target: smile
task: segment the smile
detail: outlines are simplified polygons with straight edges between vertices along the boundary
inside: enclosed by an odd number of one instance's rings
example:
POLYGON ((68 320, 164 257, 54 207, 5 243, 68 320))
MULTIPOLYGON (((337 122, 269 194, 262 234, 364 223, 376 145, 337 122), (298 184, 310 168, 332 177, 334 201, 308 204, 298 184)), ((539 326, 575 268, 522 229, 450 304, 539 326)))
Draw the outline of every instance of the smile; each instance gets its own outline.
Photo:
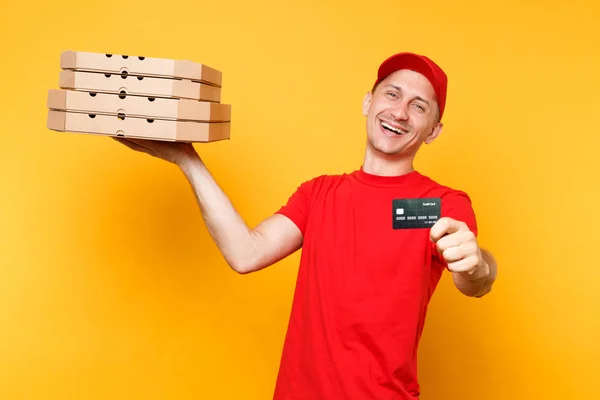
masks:
POLYGON ((403 135, 409 132, 401 128, 394 127, 387 123, 382 121, 381 124, 381 125, 384 129, 397 135, 403 135))

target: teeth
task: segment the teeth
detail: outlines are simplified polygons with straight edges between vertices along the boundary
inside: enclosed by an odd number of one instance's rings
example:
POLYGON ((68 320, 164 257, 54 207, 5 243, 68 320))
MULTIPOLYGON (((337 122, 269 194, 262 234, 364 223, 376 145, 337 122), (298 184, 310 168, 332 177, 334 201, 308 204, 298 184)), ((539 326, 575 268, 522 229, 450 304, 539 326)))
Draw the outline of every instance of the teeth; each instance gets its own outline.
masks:
POLYGON ((398 134, 402 134, 406 133, 406 132, 392 126, 384 122, 382 122, 382 126, 387 129, 392 131, 398 134))

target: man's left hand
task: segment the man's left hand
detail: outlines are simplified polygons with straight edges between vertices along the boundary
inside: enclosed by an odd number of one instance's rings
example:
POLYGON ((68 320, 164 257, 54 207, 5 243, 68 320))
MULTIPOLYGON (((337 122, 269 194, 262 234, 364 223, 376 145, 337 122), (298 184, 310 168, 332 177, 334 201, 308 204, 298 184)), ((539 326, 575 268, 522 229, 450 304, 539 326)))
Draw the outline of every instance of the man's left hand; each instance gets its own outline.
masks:
POLYGON ((474 281, 488 275, 490 271, 488 265, 483 257, 475 235, 469 228, 466 223, 448 217, 444 217, 437 221, 430 230, 430 238, 448 265, 448 269, 452 272, 459 273, 469 280, 474 281))

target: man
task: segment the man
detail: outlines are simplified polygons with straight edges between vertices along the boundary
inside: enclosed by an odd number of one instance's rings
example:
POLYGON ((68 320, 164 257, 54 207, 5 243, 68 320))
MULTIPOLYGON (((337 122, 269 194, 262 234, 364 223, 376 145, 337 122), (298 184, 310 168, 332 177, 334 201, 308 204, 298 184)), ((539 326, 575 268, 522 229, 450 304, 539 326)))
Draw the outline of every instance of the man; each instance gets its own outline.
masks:
POLYGON ((417 172, 413 166, 413 160, 422 143, 431 143, 441 132, 446 99, 447 75, 429 58, 411 53, 399 53, 385 60, 379 68, 375 85, 364 97, 363 113, 366 118, 367 142, 363 165, 353 173, 331 176, 323 175, 301 184, 284 206, 253 229, 247 226, 213 178, 191 145, 152 141, 116 139, 129 147, 177 164, 191 184, 208 230, 229 265, 239 273, 257 272, 303 247, 297 283, 274 395, 274 399, 353 399, 417 399, 420 393, 417 375, 417 348, 424 324, 427 306, 444 269, 448 269, 458 290, 467 296, 480 297, 489 292, 496 276, 496 265, 491 255, 478 247, 476 218, 468 196, 463 192, 443 186, 417 172), (393 208, 394 200, 441 198, 441 218, 429 228, 397 229, 393 208))

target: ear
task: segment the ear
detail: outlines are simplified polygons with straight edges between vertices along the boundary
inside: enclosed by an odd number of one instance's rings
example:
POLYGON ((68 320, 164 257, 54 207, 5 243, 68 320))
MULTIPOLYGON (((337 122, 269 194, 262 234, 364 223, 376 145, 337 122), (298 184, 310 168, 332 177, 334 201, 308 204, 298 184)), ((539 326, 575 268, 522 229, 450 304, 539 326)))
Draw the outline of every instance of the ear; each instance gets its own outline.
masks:
POLYGON ((433 127, 432 132, 425 138, 425 142, 426 144, 430 144, 441 132, 443 127, 443 123, 439 122, 433 127))
POLYGON ((372 98, 372 94, 371 92, 367 92, 365 95, 363 102, 362 109, 362 115, 366 117, 368 113, 371 104, 372 98))

